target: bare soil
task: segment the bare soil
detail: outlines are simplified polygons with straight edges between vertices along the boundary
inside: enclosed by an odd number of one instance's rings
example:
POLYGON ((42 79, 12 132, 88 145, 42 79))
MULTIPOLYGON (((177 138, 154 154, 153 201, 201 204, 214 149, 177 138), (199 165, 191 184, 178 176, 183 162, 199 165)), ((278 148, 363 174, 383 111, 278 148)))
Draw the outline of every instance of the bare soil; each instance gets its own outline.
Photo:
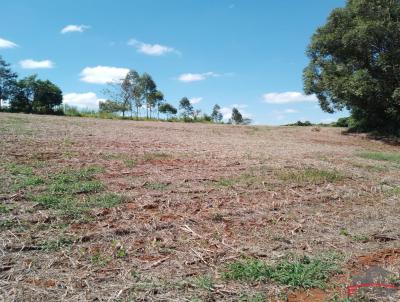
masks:
POLYGON ((0 205, 4 208, 0 213, 0 300, 9 301, 258 301, 254 297, 265 297, 265 301, 325 301, 337 292, 342 296, 348 278, 334 277, 326 290, 316 289, 306 294, 272 282, 249 283, 225 280, 222 276, 227 263, 246 257, 254 257, 272 264, 291 254, 315 256, 329 251, 344 254, 342 277, 376 263, 398 275, 400 269, 400 164, 363 158, 357 155, 365 151, 396 153, 400 148, 359 136, 344 136, 339 128, 323 128, 317 132, 308 127, 283 127, 239 126, 74 118, 0 113, 0 205), (104 169, 94 177, 104 185, 104 192, 123 195, 123 202, 115 207, 90 209, 90 219, 62 218, 56 210, 40 207, 33 198, 43 191, 43 185, 15 188, 15 177, 10 173, 12 165, 31 167, 36 175, 46 179, 66 169, 75 170, 95 166, 104 169), (329 171, 341 176, 336 179, 322 178, 310 179, 292 176, 307 171, 329 171), (203 285, 205 279, 212 281, 212 286, 203 285), (53 247, 54 242, 67 242, 53 247))

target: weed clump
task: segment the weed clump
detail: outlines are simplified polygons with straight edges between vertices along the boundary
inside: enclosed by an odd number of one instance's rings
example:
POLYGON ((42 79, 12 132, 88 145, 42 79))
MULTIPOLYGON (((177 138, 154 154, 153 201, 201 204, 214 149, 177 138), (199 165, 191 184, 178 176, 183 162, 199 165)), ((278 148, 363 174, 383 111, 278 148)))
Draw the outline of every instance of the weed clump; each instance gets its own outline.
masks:
POLYGON ((302 288, 306 289, 311 288, 324 288, 330 276, 339 271, 338 263, 340 259, 338 255, 327 255, 319 257, 313 258, 304 256, 304 257, 291 260, 286 259, 273 266, 267 264, 257 259, 249 259, 229 264, 223 275, 227 280, 248 281, 262 281, 271 280, 283 285, 286 285, 292 288, 302 288))

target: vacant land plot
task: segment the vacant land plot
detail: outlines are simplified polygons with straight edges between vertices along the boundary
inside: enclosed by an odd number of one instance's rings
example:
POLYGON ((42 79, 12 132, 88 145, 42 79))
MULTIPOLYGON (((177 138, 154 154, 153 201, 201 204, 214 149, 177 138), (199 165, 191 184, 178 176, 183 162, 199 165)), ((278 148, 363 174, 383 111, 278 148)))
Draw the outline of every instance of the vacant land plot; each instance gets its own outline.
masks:
POLYGON ((350 275, 372 264, 378 264, 390 272, 394 283, 399 281, 400 247, 400 166, 399 148, 359 137, 342 135, 339 129, 323 128, 318 133, 306 127, 280 128, 107 120, 24 115, 0 114, 0 298, 9 301, 341 301, 350 275))

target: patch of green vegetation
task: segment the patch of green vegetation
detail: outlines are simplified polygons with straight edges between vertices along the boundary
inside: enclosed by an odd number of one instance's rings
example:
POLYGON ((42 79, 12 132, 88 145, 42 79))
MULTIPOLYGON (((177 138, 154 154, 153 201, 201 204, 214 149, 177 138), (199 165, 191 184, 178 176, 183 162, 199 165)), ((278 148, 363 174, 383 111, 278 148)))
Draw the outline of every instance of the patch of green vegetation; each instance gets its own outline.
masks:
POLYGON ((249 259, 229 264, 223 275, 225 279, 243 281, 262 281, 271 280, 294 289, 299 288, 325 288, 326 283, 331 275, 339 272, 338 264, 340 257, 335 254, 328 254, 315 258, 304 257, 291 260, 283 260, 273 267, 259 260, 255 259, 249 259))
POLYGON ((36 176, 30 176, 28 177, 24 177, 17 179, 15 184, 13 187, 14 190, 23 189, 30 187, 38 186, 44 184, 44 180, 40 177, 36 176))
POLYGON ((64 237, 54 240, 47 240, 43 242, 39 245, 43 251, 57 251, 65 247, 67 247, 71 246, 74 242, 75 241, 71 238, 65 238, 64 237))
POLYGON ((61 182, 52 184, 49 188, 49 191, 53 193, 54 194, 74 194, 91 193, 95 193, 99 192, 103 189, 103 185, 100 181, 94 180, 96 181, 89 181, 67 182, 61 182))
POLYGON ((370 237, 368 235, 364 234, 355 234, 357 235, 353 235, 352 238, 354 241, 359 242, 366 243, 370 241, 370 237))
POLYGON ((241 294, 239 298, 239 301, 244 302, 263 302, 267 301, 265 294, 261 293, 251 294, 247 294, 243 293, 245 294, 241 294))
POLYGON ((107 265, 111 260, 110 258, 103 255, 99 252, 97 252, 89 258, 91 263, 96 266, 98 266, 103 267, 107 265))
POLYGON ((366 152, 361 152, 356 155, 362 158, 372 160, 383 161, 391 162, 393 163, 400 164, 400 153, 390 153, 378 152, 374 152, 364 151, 366 152))
POLYGON ((400 186, 398 186, 396 187, 391 190, 391 194, 396 196, 400 196, 400 186))
POLYGON ((127 256, 127 251, 125 249, 121 248, 117 250, 115 254, 116 258, 123 258, 127 256))
POLYGON ((194 282, 195 286, 199 288, 204 289, 209 291, 213 289, 214 285, 214 283, 211 277, 207 276, 200 276, 196 278, 195 277, 194 282))
POLYGON ((145 186, 145 188, 153 190, 157 190, 162 191, 168 189, 170 187, 170 183, 156 182, 152 183, 147 183, 145 186))
MULTIPOLYGON (((349 297, 343 298, 336 294, 328 300, 326 301, 329 302, 368 302, 373 301, 366 297, 362 296, 354 297, 349 297)), ((374 301, 376 300, 372 300, 374 301)))
POLYGON ((358 242, 362 242, 365 243, 370 241, 370 237, 368 235, 364 234, 357 234, 353 235, 347 230, 343 228, 342 228, 339 233, 340 235, 344 236, 349 237, 354 241, 358 242))
POLYGON ((15 176, 20 175, 27 176, 31 176, 34 174, 33 171, 32 167, 27 165, 20 165, 16 164, 12 163, 14 164, 10 164, 6 167, 11 174, 15 176))
POLYGON ((11 212, 13 208, 11 207, 5 206, 7 205, 0 204, 0 213, 5 214, 10 212, 10 210, 11 212))
POLYGON ((160 152, 151 152, 153 153, 148 153, 144 154, 144 158, 143 156, 144 161, 150 161, 160 159, 158 160, 165 159, 171 158, 171 155, 166 153, 160 152))
POLYGON ((14 227, 18 224, 17 221, 16 221, 9 219, 5 219, 0 221, 0 231, 1 231, 13 228, 14 227))
POLYGON ((137 161, 132 159, 124 159, 123 161, 126 166, 126 167, 131 168, 135 167, 137 165, 137 161))
POLYGON ((307 168, 303 170, 295 170, 285 171, 278 174, 280 179, 286 182, 290 182, 300 184, 306 183, 317 184, 321 183, 330 182, 330 183, 342 180, 343 176, 337 171, 333 171, 323 170, 312 168, 307 168))
POLYGON ((46 186, 42 193, 32 196, 31 199, 39 204, 44 208, 57 210, 62 217, 75 219, 86 220, 90 218, 89 213, 91 208, 96 207, 111 207, 121 203, 121 197, 114 194, 92 195, 105 189, 101 181, 94 180, 94 176, 104 169, 97 167, 90 167, 79 170, 64 170, 52 176, 45 182, 46 186))
POLYGON ((94 195, 89 198, 88 205, 93 206, 91 207, 107 208, 111 208, 117 206, 123 202, 123 197, 119 195, 111 193, 107 193, 107 194, 98 195, 94 195))

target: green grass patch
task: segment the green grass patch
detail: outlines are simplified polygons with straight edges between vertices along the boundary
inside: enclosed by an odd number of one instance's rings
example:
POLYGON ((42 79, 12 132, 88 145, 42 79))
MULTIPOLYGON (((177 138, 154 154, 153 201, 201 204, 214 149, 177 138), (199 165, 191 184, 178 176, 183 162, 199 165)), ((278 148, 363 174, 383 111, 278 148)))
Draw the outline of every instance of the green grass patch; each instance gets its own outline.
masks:
POLYGON ((120 205, 123 201, 123 197, 119 195, 111 193, 106 193, 108 194, 96 195, 90 196, 88 203, 89 205, 93 207, 106 208, 111 208, 120 205))
POLYGON ((244 302, 263 302, 267 301, 267 299, 266 295, 262 293, 250 294, 242 293, 239 298, 239 301, 244 302))
POLYGON ((300 184, 308 183, 315 184, 323 183, 328 182, 334 182, 342 180, 344 177, 337 171, 322 170, 313 168, 307 168, 303 170, 295 170, 285 171, 278 174, 278 177, 282 180, 286 182, 290 182, 300 184))
POLYGON ((366 152, 361 152, 356 155, 362 158, 373 160, 390 162, 398 164, 400 164, 400 153, 392 153, 376 152, 372 152, 364 151, 366 152))
POLYGON ((207 290, 209 291, 213 289, 214 285, 214 283, 211 277, 207 276, 200 276, 196 278, 194 278, 194 283, 196 287, 207 290))
POLYGON ((160 152, 154 152, 152 153, 148 153, 144 154, 143 160, 144 159, 146 161, 158 160, 171 158, 171 155, 166 153, 160 152))
POLYGON ((11 207, 5 206, 7 205, 0 204, 0 213, 2 214, 6 214, 10 212, 10 210, 11 212, 13 208, 11 207))
POLYGON ((340 257, 335 254, 329 254, 314 258, 304 257, 290 260, 286 259, 273 266, 267 264, 257 259, 249 259, 229 264, 226 270, 223 274, 224 278, 228 280, 246 281, 250 282, 255 281, 264 281, 271 280, 283 285, 289 286, 294 289, 299 288, 325 288, 328 280, 331 275, 339 272, 338 264, 340 257))

